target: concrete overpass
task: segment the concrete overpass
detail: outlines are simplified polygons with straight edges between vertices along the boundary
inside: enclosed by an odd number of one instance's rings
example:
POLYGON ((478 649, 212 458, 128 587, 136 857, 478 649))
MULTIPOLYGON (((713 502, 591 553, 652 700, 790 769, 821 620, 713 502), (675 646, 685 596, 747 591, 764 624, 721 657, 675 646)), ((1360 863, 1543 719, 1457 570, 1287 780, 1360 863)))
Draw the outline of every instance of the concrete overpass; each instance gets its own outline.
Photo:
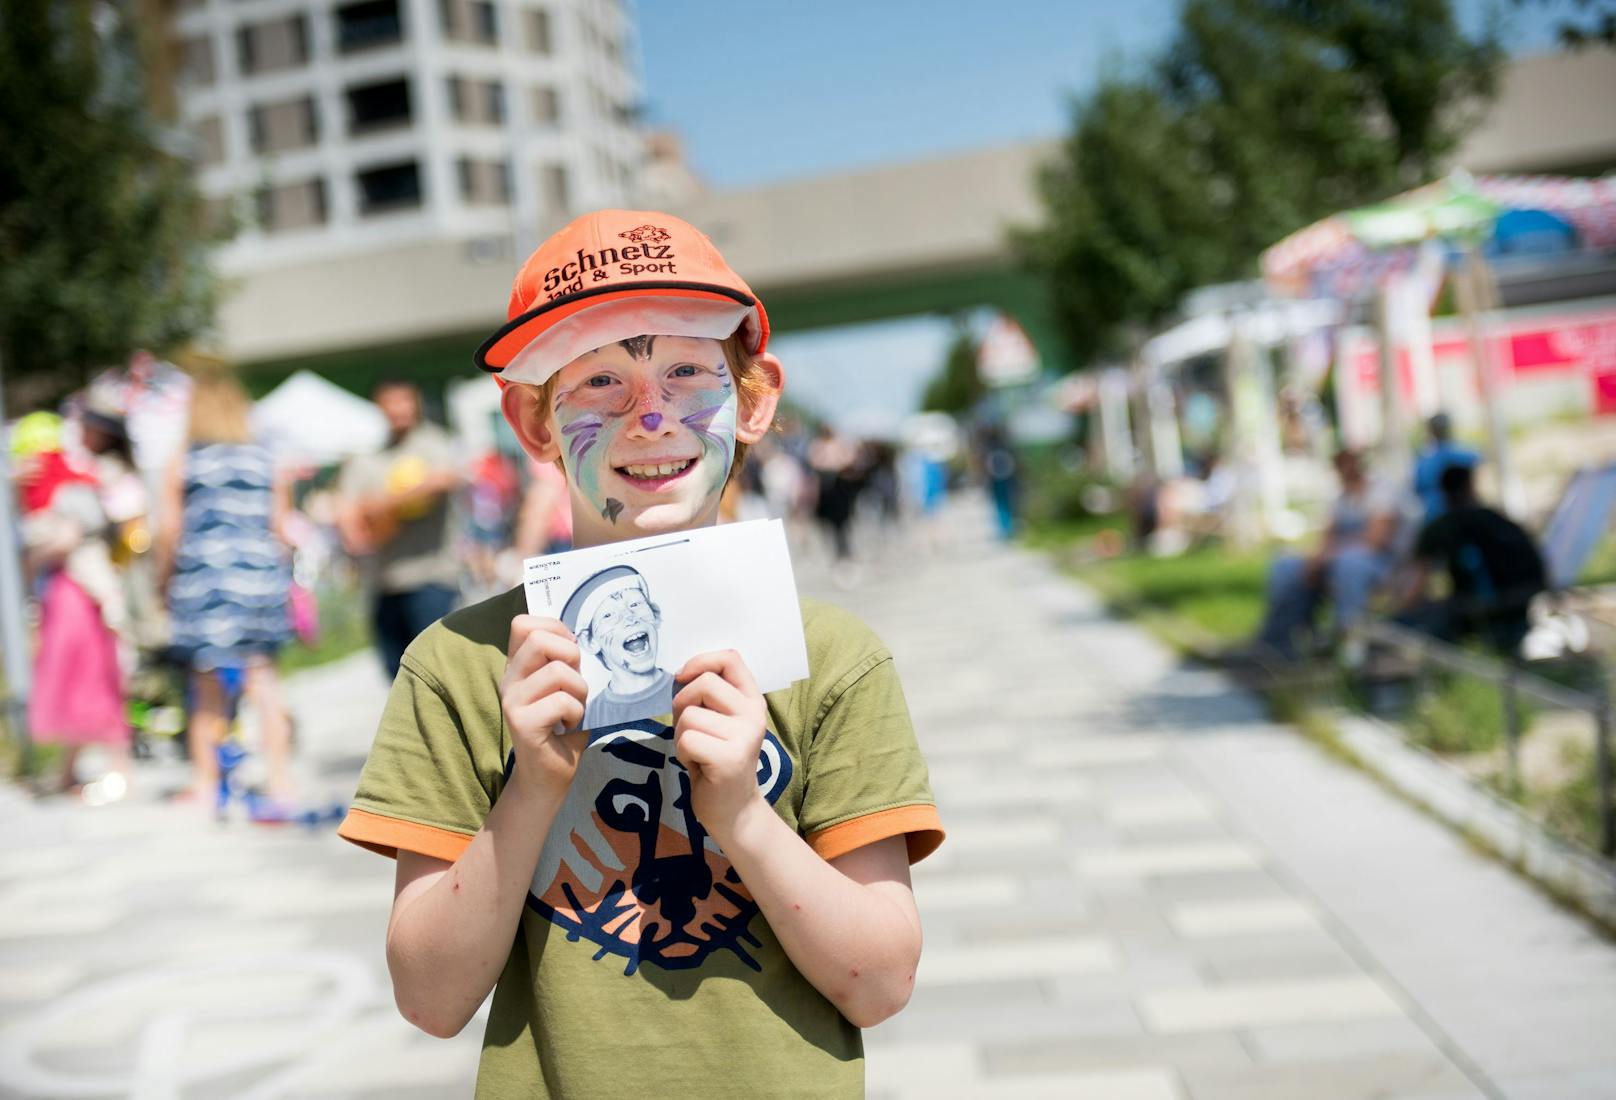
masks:
MULTIPOLYGON (((1057 148, 1053 141, 1015 145, 750 189, 704 193, 672 210, 707 232, 765 302, 776 333, 985 305, 997 306, 1020 319, 1050 357, 1059 354, 1041 285, 1017 267, 1006 239, 1011 225, 1034 225, 1040 216, 1032 183, 1038 165, 1057 148)), ((452 376, 470 369, 472 350, 501 320, 515 262, 509 238, 429 243, 319 265, 255 273, 240 280, 221 314, 227 352, 263 378, 306 365, 349 383, 386 370, 429 378, 452 376)))
MULTIPOLYGON (((673 208, 710 234, 763 299, 778 333, 989 304, 1017 317, 1051 365, 1064 359, 1041 284, 1017 268, 1006 238, 1009 227, 1037 223, 1036 169, 1059 148, 1055 140, 1011 145, 746 189, 705 193, 673 208)), ((473 348, 500 320, 515 263, 510 236, 468 241, 435 241, 313 265, 253 272, 241 278, 221 312, 222 343, 227 356, 250 365, 263 385, 299 366, 311 367, 357 389, 381 371, 435 381, 467 373, 473 348)), ((1604 171, 1616 166, 1616 53, 1590 50, 1517 59, 1506 68, 1494 110, 1455 159, 1472 170, 1521 172, 1604 171)))

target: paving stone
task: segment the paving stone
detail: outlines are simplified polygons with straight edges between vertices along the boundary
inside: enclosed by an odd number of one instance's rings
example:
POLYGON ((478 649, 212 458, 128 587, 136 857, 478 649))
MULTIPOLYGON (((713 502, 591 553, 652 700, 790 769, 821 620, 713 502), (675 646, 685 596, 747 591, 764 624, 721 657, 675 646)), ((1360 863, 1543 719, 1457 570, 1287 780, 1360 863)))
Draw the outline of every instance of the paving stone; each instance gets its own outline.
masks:
POLYGON ((1616 1076, 1607 1067, 1525 1076, 1499 1078, 1496 1083, 1507 1096, 1529 1098, 1533 1100, 1610 1100, 1616 1093, 1616 1076))
MULTIPOLYGON (((1405 1096, 1460 1091, 1473 1086, 1447 1059, 1415 1054, 1394 1054, 1376 1058, 1259 1065, 1243 1069, 1187 1070, 1183 1074, 1190 1100, 1381 1100, 1405 1096)), ((1536 1100, 1523 1094, 1521 1100, 1536 1100)))
POLYGON ((1255 1064, 1245 1044, 1232 1032, 1164 1037, 1144 1034, 1097 1037, 1075 1034, 1054 1043, 1048 1040, 988 1043, 984 1048, 985 1064, 992 1075, 1032 1073, 1078 1072, 1123 1068, 1151 1062, 1171 1065, 1180 1069, 1245 1069, 1255 1064))
POLYGON ((960 1082, 979 1082, 985 1073, 981 1054, 968 1045, 946 1040, 877 1039, 872 1035, 866 1046, 866 1085, 868 1090, 894 1096, 929 1088, 946 1088, 960 1082))
MULTIPOLYGON (((1021 942, 1030 939, 1038 940, 1091 935, 1101 930, 1094 919, 1091 909, 1086 903, 1050 911, 1040 906, 1030 906, 988 917, 961 914, 951 922, 953 930, 965 943, 1021 942)), ((927 918, 928 939, 934 922, 927 918)))
POLYGON ((1196 943, 1194 949, 1208 978, 1215 985, 1238 985, 1362 974, 1362 965, 1334 939, 1319 931, 1292 931, 1259 936, 1230 938, 1196 943))
POLYGON ((1093 876, 1149 876, 1193 874, 1254 868, 1260 865, 1259 855, 1245 844, 1229 840, 1165 845, 1146 845, 1080 854, 1073 861, 1078 875, 1093 876))
POLYGON ((1151 878, 1145 885, 1149 896, 1160 901, 1165 908, 1182 903, 1219 900, 1250 900, 1266 898, 1291 898, 1295 895, 1283 886, 1263 867, 1237 871, 1164 876, 1151 878))
POLYGON ((1161 756, 1161 745, 1154 740, 1141 737, 1136 739, 1128 738, 1104 739, 1096 738, 1059 744, 1035 743, 1026 749, 1025 756, 1028 763, 1040 769, 1077 768, 1081 769, 1157 763, 1161 756))
POLYGON ((0 941, 36 938, 85 936, 104 932, 125 920, 129 912, 121 905, 104 903, 96 905, 58 903, 54 905, 27 907, 13 905, 0 909, 0 941))
POLYGON ((917 903, 927 915, 945 912, 1014 906, 1026 896, 1025 881, 1014 876, 989 874, 963 875, 923 879, 914 886, 917 903))
POLYGON ((0 965, 0 1005, 9 1006, 49 1000, 64 993, 84 976, 83 964, 67 961, 49 962, 8 962, 0 965))
POLYGON ((1417 1053, 1429 1055, 1438 1053, 1434 1040, 1413 1021, 1405 1017, 1386 1018, 1252 1028, 1243 1034, 1257 1062, 1265 1063, 1320 1062, 1379 1057, 1391 1054, 1417 1053))
POLYGON ((916 986, 965 983, 992 980, 1036 979, 1064 974, 1104 973, 1116 969, 1118 962, 1116 947, 1106 939, 1089 936, 973 945, 966 949, 929 951, 924 954, 916 980, 916 986))
POLYGON ((1311 910, 1303 903, 1293 898, 1278 897, 1245 901, 1239 900, 1185 903, 1170 907, 1167 919, 1178 934, 1187 939, 1197 939, 1298 929, 1315 929, 1319 926, 1311 910))
POLYGON ((967 1087, 962 1086, 935 1093, 912 1092, 898 1094, 919 1097, 954 1097, 972 1100, 1184 1100, 1177 1076, 1170 1068, 1161 1066, 1144 1066, 1094 1073, 1059 1073, 1032 1075, 1015 1075, 967 1087))
POLYGON ((954 845, 958 853, 973 854, 985 852, 998 853, 1008 849, 1033 849, 1043 852, 1053 852, 1059 849, 1062 838, 1061 823, 1054 818, 1039 816, 994 821, 978 820, 949 834, 949 843, 954 845))
POLYGON ((1150 1030, 1165 1033, 1256 1027, 1275 1024, 1348 1020, 1369 1017, 1402 1015, 1402 1010, 1377 982, 1368 977, 1356 976, 1228 986, 1212 989, 1171 990, 1147 993, 1139 998, 1140 1011, 1150 1030))
POLYGON ((1169 793, 1124 800, 1108 801, 1103 811, 1104 817, 1114 827, 1121 829, 1151 826, 1210 823, 1216 822, 1216 813, 1203 797, 1192 794, 1169 793))
POLYGON ((1094 785, 1088 778, 1076 775, 1055 775, 1033 785, 1028 784, 1024 774, 984 780, 979 773, 973 777, 933 778, 934 791, 941 805, 952 817, 975 810, 1016 809, 1030 807, 1072 808, 1090 803, 1094 796, 1094 785))

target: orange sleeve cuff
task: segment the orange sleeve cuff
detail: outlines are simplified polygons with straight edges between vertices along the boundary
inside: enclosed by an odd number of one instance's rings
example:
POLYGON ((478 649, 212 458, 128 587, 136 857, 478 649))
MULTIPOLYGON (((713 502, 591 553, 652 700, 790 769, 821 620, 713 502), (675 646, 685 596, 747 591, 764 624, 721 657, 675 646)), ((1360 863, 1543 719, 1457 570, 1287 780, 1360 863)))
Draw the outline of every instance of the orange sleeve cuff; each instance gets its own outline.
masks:
POLYGON ((338 830, 338 836, 376 853, 395 859, 400 849, 454 863, 473 838, 469 835, 350 808, 338 830))
POLYGON ((910 864, 918 863, 941 845, 945 835, 935 805, 917 804, 878 811, 808 834, 807 839, 810 846, 822 859, 831 860, 876 841, 899 835, 906 836, 910 864))

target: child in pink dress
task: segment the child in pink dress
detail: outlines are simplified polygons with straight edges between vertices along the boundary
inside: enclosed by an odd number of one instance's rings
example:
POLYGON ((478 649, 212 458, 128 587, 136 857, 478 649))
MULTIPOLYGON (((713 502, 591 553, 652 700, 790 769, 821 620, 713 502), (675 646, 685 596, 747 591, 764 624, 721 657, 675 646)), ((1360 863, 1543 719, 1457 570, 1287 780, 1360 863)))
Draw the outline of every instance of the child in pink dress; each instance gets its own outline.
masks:
POLYGON ((97 801, 115 800, 126 790, 130 733, 125 714, 118 640, 104 608, 92 592, 103 587, 80 579, 97 575, 86 567, 87 550, 106 535, 107 523, 92 476, 71 466, 56 447, 16 456, 26 463, 20 482, 23 511, 22 533, 29 567, 38 580, 40 616, 33 681, 28 708, 29 731, 34 742, 64 746, 60 791, 76 790, 75 766, 84 745, 102 744, 114 751, 113 773, 96 784, 97 801), (68 568, 75 557, 78 568, 68 568))

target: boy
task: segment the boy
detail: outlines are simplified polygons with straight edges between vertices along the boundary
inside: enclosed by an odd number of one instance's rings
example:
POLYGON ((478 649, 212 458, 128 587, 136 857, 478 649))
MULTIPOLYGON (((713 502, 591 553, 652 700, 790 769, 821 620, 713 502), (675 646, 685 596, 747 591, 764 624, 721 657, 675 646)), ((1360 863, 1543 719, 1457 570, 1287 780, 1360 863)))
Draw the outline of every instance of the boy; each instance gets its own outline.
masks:
MULTIPOLYGON (((521 589, 446 617, 406 652, 342 836, 399 859, 386 948, 396 999, 404 1016, 434 1035, 455 1035, 494 989, 477 1086, 479 1097, 862 1096, 861 1034, 907 1003, 922 942, 907 869, 943 838, 891 657, 862 623, 831 607, 802 605, 811 678, 763 697, 737 653, 703 653, 675 671, 670 715, 588 732, 579 645, 564 622, 525 615, 521 589)), ((784 370, 768 353, 765 310, 702 234, 667 214, 603 210, 578 219, 541 245, 516 276, 506 324, 479 349, 477 360, 503 383, 502 411, 528 453, 565 473, 579 547, 709 526, 745 449, 767 433, 780 396, 784 370)))

